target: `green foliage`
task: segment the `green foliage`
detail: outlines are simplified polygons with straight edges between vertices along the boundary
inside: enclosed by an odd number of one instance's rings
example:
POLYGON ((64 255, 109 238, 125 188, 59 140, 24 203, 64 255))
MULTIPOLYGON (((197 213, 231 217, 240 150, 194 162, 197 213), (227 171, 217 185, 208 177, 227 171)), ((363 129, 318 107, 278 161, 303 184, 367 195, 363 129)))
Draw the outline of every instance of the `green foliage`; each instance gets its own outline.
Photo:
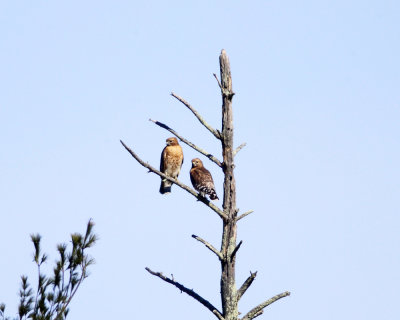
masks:
POLYGON ((41 252, 40 242, 42 237, 38 234, 30 236, 34 246, 34 261, 37 267, 38 276, 37 289, 33 290, 26 276, 21 276, 21 287, 19 291, 20 302, 18 308, 18 316, 14 318, 5 317, 5 303, 0 303, 0 320, 65 320, 69 311, 68 306, 83 281, 89 274, 87 268, 95 262, 90 256, 86 254, 86 250, 94 245, 97 241, 97 237, 93 232, 94 223, 89 219, 85 235, 77 233, 71 235, 72 247, 69 252, 67 244, 61 244, 57 245, 57 249, 59 256, 55 263, 52 276, 47 276, 41 272, 41 265, 47 261, 47 255, 41 252))

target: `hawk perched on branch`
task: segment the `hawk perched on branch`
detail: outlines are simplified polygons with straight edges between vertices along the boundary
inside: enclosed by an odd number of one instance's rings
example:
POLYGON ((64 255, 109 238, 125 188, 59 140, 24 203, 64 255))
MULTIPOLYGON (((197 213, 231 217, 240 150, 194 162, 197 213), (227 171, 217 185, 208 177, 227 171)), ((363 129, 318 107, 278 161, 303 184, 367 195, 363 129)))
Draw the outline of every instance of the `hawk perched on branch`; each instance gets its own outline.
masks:
POLYGON ((213 179, 210 173, 203 165, 202 161, 198 158, 192 159, 192 167, 190 171, 190 176, 193 187, 198 191, 199 191, 201 196, 205 197, 206 194, 209 195, 211 200, 219 199, 216 193, 214 184, 213 179))
MULTIPOLYGON (((174 137, 166 139, 166 146, 163 150, 161 156, 160 167, 160 171, 169 176, 175 179, 177 179, 180 172, 183 161, 183 154, 182 149, 178 142, 178 140, 174 137)), ((166 179, 162 179, 160 189, 159 191, 161 194, 170 193, 171 191, 172 182, 166 179)))

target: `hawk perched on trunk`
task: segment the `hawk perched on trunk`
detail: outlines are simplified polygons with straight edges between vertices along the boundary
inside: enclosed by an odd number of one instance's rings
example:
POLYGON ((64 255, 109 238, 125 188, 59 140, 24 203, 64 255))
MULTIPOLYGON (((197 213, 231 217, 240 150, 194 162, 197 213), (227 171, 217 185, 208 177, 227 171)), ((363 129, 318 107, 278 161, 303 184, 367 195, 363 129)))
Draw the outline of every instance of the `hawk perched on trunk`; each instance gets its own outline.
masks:
MULTIPOLYGON (((160 171, 169 176, 175 179, 177 179, 180 172, 183 161, 183 154, 182 149, 178 142, 178 140, 174 137, 166 139, 166 146, 163 150, 161 156, 160 167, 160 171)), ((170 193, 171 191, 172 182, 166 179, 162 179, 160 189, 159 191, 161 194, 170 193)))
POLYGON ((192 160, 192 167, 190 171, 190 176, 193 187, 198 191, 199 191, 201 196, 205 197, 206 194, 209 195, 211 200, 219 199, 216 193, 214 184, 213 179, 209 171, 206 168, 205 169, 201 160, 197 158, 192 160))

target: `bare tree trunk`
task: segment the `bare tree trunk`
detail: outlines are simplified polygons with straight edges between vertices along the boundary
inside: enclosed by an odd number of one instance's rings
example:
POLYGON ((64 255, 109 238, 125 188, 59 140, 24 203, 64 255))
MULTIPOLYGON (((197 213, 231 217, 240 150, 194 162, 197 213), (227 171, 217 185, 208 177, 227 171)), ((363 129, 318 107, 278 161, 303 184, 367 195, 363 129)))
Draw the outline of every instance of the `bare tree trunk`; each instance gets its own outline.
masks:
MULTIPOLYGON (((222 131, 214 130, 197 111, 186 101, 174 93, 170 94, 185 105, 195 116, 217 139, 221 140, 223 161, 219 160, 213 155, 184 138, 171 128, 163 123, 153 120, 151 121, 175 135, 181 141, 208 158, 224 171, 224 186, 223 205, 221 209, 189 187, 177 180, 170 177, 159 171, 141 159, 127 146, 121 141, 123 145, 127 150, 140 164, 159 176, 172 182, 192 195, 219 215, 223 223, 223 230, 221 248, 220 252, 205 240, 193 234, 192 237, 202 243, 217 256, 221 263, 221 278, 220 283, 221 291, 222 313, 214 305, 193 290, 188 288, 176 281, 150 269, 146 268, 149 273, 173 285, 199 302, 208 309, 220 320, 239 320, 238 305, 240 299, 253 282, 257 274, 251 272, 249 276, 238 290, 236 289, 235 270, 236 255, 242 243, 237 244, 237 222, 254 211, 251 210, 246 212, 237 217, 239 211, 236 207, 236 186, 234 174, 234 156, 247 144, 243 143, 235 149, 233 143, 233 122, 232 99, 234 95, 232 88, 232 82, 229 59, 226 53, 223 49, 219 58, 220 66, 220 79, 214 74, 220 88, 222 97, 222 131)), ((240 320, 250 320, 261 315, 264 308, 276 301, 291 294, 286 291, 267 300, 258 305, 245 314, 240 320)))
POLYGON ((234 320, 238 319, 238 302, 236 296, 235 271, 235 255, 233 255, 236 247, 237 230, 236 225, 236 186, 234 174, 233 126, 232 98, 234 94, 232 91, 232 83, 229 60, 224 49, 220 56, 220 70, 222 103, 222 130, 221 135, 223 162, 224 180, 224 186, 223 209, 229 219, 223 221, 223 230, 221 251, 224 258, 221 262, 221 267, 222 271, 221 278, 221 294, 223 315, 226 320, 234 320))

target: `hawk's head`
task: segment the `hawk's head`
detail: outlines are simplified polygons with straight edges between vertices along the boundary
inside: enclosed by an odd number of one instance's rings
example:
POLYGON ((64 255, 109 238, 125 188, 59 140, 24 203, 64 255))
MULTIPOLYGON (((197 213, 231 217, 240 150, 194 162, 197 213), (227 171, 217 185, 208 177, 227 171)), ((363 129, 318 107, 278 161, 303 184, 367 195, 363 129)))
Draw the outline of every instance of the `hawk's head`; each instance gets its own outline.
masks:
POLYGON ((166 139, 166 145, 169 146, 174 146, 179 145, 178 141, 175 137, 171 137, 171 138, 166 139))
POLYGON ((198 158, 194 158, 196 159, 192 159, 192 167, 202 167, 203 165, 202 161, 198 158))

